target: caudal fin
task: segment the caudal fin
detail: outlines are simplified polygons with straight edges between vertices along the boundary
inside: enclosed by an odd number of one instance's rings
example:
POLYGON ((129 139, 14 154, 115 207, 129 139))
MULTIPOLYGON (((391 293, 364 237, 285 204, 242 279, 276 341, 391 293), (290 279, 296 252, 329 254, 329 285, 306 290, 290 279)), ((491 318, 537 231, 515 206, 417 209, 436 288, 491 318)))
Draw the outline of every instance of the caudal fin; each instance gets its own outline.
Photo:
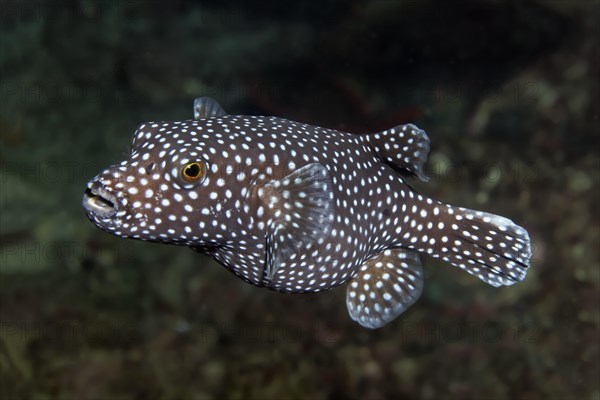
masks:
POLYGON ((427 253, 462 269, 489 284, 497 287, 511 285, 524 279, 528 270, 532 253, 530 239, 526 230, 508 219, 494 214, 446 205, 428 200, 428 207, 419 213, 411 224, 415 228, 420 226, 419 235, 410 238, 410 247, 427 253), (421 217, 425 221, 418 221, 421 217))

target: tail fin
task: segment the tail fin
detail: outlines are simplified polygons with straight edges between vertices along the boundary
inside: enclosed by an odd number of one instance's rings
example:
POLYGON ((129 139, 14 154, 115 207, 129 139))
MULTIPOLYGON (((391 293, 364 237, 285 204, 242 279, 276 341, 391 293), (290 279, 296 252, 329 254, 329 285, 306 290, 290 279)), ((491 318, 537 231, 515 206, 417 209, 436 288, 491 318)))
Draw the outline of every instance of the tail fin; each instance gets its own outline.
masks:
MULTIPOLYGON (((428 200, 427 210, 433 214, 425 224, 417 220, 416 224, 423 227, 420 232, 421 240, 411 238, 411 248, 428 253, 464 270, 491 285, 496 286, 511 285, 524 279, 528 270, 532 253, 530 239, 526 230, 508 219, 494 214, 446 205, 428 200), (425 230, 425 226, 430 229, 425 230)), ((419 216, 427 218, 427 212, 422 211, 419 216)))

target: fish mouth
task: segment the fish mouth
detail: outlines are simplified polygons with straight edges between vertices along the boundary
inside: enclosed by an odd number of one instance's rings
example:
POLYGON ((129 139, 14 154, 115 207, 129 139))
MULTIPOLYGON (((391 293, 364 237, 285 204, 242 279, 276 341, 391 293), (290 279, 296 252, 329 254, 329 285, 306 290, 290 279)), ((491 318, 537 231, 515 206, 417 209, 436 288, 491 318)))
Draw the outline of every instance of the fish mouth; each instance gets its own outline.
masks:
POLYGON ((110 218, 116 214, 117 210, 117 200, 114 195, 103 188, 98 186, 90 186, 84 193, 82 201, 82 204, 85 210, 91 215, 104 219, 110 218))

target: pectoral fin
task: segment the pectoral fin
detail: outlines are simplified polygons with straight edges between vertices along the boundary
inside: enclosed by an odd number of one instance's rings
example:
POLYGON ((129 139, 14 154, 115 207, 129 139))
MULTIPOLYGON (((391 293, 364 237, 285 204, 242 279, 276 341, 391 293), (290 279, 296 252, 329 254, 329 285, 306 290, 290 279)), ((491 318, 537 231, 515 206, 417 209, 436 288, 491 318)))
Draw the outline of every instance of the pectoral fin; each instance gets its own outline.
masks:
POLYGON ((258 195, 261 200, 262 211, 268 218, 267 226, 265 278, 271 281, 281 264, 287 260, 290 255, 311 244, 321 243, 329 236, 334 217, 333 196, 331 179, 328 171, 322 164, 312 163, 301 168, 282 179, 268 182, 258 190, 258 195))
POLYGON ((208 97, 199 97, 194 100, 194 120, 212 117, 218 117, 227 115, 226 113, 216 100, 208 97))

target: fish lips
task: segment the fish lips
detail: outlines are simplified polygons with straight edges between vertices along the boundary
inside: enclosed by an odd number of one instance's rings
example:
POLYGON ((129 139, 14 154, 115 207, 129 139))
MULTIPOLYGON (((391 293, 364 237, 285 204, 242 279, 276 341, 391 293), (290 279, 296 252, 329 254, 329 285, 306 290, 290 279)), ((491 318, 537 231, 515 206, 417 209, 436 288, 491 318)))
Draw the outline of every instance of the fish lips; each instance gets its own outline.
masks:
POLYGON ((90 219, 97 221, 110 221, 117 213, 120 207, 120 203, 115 195, 105 188, 103 185, 96 181, 88 182, 88 187, 83 195, 82 201, 82 205, 90 219))

